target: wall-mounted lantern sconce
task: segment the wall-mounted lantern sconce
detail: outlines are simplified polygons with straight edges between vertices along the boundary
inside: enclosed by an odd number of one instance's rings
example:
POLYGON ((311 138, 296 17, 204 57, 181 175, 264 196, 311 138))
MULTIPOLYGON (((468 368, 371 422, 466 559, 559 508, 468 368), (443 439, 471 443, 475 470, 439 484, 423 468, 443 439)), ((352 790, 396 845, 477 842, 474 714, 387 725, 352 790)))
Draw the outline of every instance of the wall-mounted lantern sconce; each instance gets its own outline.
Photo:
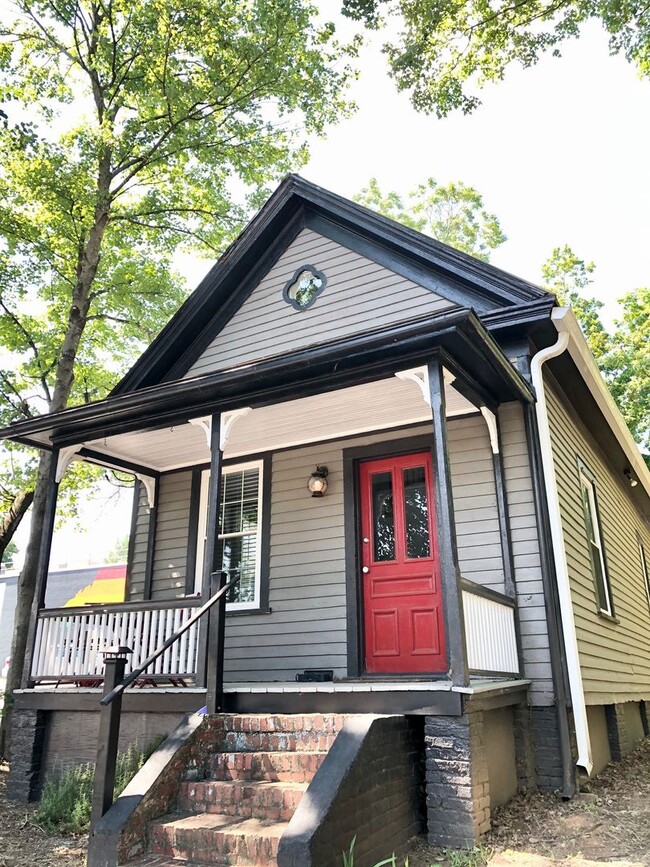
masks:
POLYGON ((623 474, 630 486, 633 487, 637 486, 638 481, 632 474, 630 469, 626 468, 623 472, 623 474))
POLYGON ((328 472, 328 468, 325 466, 317 466, 315 471, 310 476, 307 487, 310 492, 312 497, 323 497, 328 488, 327 478, 328 472))

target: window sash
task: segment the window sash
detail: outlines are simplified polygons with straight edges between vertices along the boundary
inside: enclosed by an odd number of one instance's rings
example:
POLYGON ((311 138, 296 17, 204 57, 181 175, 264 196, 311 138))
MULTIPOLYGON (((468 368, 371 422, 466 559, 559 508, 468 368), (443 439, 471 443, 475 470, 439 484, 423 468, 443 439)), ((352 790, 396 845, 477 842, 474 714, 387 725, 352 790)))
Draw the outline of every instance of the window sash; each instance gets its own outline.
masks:
POLYGON ((595 481, 586 474, 585 470, 580 468, 580 479, 586 531, 594 583, 595 583, 600 611, 611 616, 613 612, 612 603, 608 580, 604 550, 604 546, 597 506, 595 481))
MULTIPOLYGON (((254 578, 254 595, 252 601, 242 602, 227 602, 227 610, 245 610, 258 608, 260 604, 262 532, 263 486, 263 461, 259 460, 225 466, 222 471, 222 492, 225 490, 225 476, 235 474, 239 474, 255 468, 258 472, 257 509, 257 527, 253 530, 241 531, 223 534, 219 533, 218 540, 223 541, 253 536, 256 538, 255 577, 254 578)), ((210 469, 202 470, 197 539, 196 567, 195 576, 195 593, 201 593, 206 546, 208 501, 209 489, 210 469)), ((221 522, 224 506, 222 493, 222 501, 219 508, 221 522)))
POLYGON ((637 540, 642 574, 649 606, 650 608, 650 575, 648 569, 648 564, 645 547, 641 539, 638 535, 637 540))

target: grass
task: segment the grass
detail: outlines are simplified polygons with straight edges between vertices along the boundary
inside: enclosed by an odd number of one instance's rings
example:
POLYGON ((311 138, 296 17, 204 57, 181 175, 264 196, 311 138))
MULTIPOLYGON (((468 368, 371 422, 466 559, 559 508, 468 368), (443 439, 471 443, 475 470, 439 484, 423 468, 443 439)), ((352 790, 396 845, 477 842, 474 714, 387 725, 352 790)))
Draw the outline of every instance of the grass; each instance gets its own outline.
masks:
MULTIPOLYGON (((83 764, 54 770, 46 779, 35 819, 45 830, 51 832, 81 834, 89 829, 94 780, 94 764, 83 764)), ((131 746, 126 751, 118 753, 115 779, 114 798, 118 797, 129 782, 163 740, 159 738, 143 751, 131 746)))

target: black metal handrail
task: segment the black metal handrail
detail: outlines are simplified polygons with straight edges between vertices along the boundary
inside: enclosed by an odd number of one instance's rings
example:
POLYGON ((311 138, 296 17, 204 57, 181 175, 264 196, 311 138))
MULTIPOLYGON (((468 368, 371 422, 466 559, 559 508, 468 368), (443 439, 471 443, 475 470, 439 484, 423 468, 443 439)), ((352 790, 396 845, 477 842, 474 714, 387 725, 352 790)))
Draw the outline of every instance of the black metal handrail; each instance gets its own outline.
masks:
POLYGON ((122 697, 126 687, 143 674, 150 665, 167 650, 194 624, 217 603, 219 604, 215 611, 209 614, 207 634, 204 644, 206 669, 206 707, 209 714, 222 711, 224 693, 223 684, 225 621, 225 595, 240 580, 238 576, 227 582, 227 572, 218 572, 211 575, 211 588, 219 588, 193 616, 169 638, 136 669, 124 678, 127 648, 112 649, 105 654, 104 693, 101 702, 98 743, 91 814, 91 829, 95 829, 96 824, 112 804, 113 798, 120 725, 122 697))
POLYGON ((134 670, 100 700, 101 706, 107 706, 131 684, 141 676, 152 663, 168 649, 217 602, 234 586, 240 581, 240 576, 238 575, 222 587, 184 624, 142 663, 138 668, 134 670))

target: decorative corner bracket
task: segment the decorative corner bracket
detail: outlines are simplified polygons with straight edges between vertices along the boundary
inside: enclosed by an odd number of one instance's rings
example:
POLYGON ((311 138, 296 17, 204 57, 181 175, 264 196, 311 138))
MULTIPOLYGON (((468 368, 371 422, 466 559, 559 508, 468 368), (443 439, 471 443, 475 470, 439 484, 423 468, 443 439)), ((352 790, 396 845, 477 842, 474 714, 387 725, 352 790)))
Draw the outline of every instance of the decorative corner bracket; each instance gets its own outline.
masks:
POLYGON ((403 381, 412 381, 418 386, 421 392, 423 400, 431 407, 431 401, 427 370, 426 367, 420 367, 402 371, 398 371, 393 375, 403 381))
POLYGON ((495 414, 485 406, 481 406, 480 410, 486 422, 488 428, 491 446, 493 454, 499 454, 500 449, 499 442, 497 420, 495 414))
POLYGON ((251 411, 252 407, 242 407, 242 408, 223 413, 221 421, 220 446, 221 451, 225 450, 233 425, 239 420, 245 416, 251 411))
POLYGON ((59 452, 57 460, 57 464, 55 478, 56 483, 60 483, 74 458, 83 446, 83 443, 75 445, 62 448, 59 452))
MULTIPOLYGON (((243 407, 235 410, 224 412, 221 417, 220 444, 220 450, 224 451, 228 441, 233 425, 251 411, 252 407, 243 407)), ((211 417, 206 416, 200 418, 190 419, 189 423, 202 429, 205 434, 207 446, 209 450, 211 446, 211 417)))
POLYGON ((155 478, 143 474, 137 473, 136 476, 144 486, 146 491, 148 504, 151 509, 155 508, 156 502, 156 489, 155 478))

